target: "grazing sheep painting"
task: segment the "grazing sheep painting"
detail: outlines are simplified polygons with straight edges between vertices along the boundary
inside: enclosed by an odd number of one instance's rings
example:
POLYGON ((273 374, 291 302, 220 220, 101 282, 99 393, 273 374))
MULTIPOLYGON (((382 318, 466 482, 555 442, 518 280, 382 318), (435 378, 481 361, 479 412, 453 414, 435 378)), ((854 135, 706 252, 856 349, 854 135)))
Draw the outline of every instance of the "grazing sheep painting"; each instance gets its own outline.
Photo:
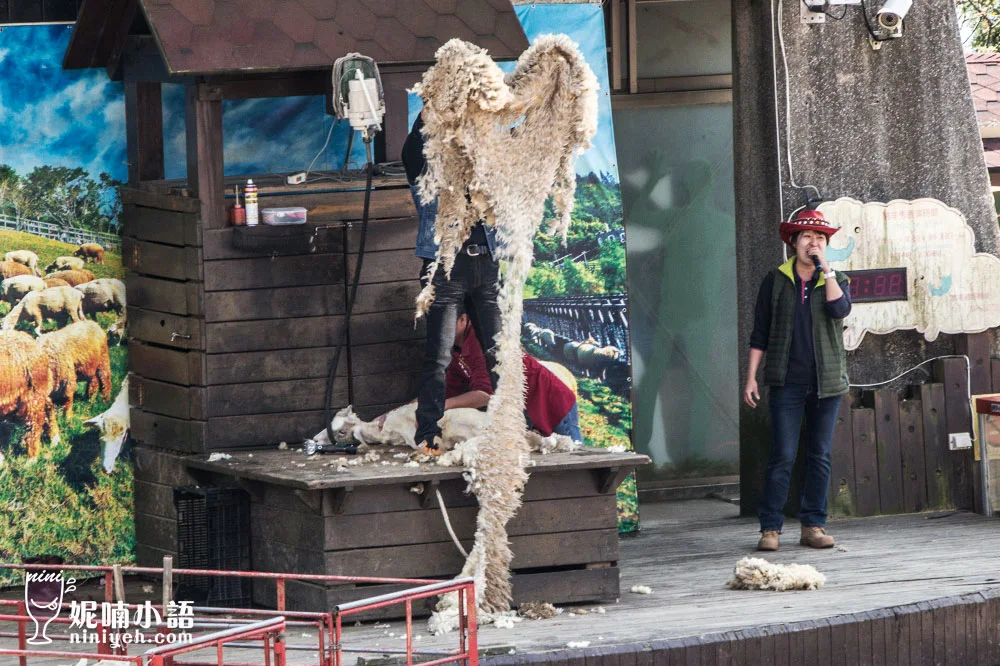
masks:
POLYGON ((13 329, 19 323, 23 321, 33 324, 36 335, 40 335, 44 319, 55 319, 62 325, 68 322, 78 322, 84 319, 83 304, 83 293, 70 287, 54 287, 39 291, 34 291, 27 294, 4 318, 0 327, 4 330, 13 329))
POLYGON ((39 336, 38 342, 47 354, 52 375, 51 395, 53 402, 64 407, 67 416, 71 415, 78 382, 86 382, 86 398, 91 399, 98 391, 105 400, 111 399, 111 375, 107 336, 103 328, 95 322, 86 320, 71 324, 62 329, 39 336))
POLYGON ((30 275, 22 275, 3 280, 0 284, 0 301, 8 303, 14 307, 28 292, 35 291, 41 291, 47 288, 45 281, 41 278, 30 275))
POLYGON ((44 351, 30 335, 13 331, 0 331, 0 353, 6 361, 0 368, 0 418, 22 425, 25 431, 21 443, 26 448, 28 456, 32 458, 38 455, 43 435, 47 436, 52 444, 58 443, 58 428, 53 412, 53 405, 49 396, 52 383, 48 359, 44 351))
POLYGON ((110 408, 98 415, 84 422, 85 426, 96 429, 100 435, 102 455, 102 466, 105 472, 111 474, 128 434, 129 424, 128 386, 127 377, 122 383, 118 395, 110 408))
POLYGON ((39 262, 39 258, 34 252, 27 250, 16 250, 5 253, 4 257, 4 261, 20 263, 30 269, 32 275, 39 276, 41 275, 38 268, 39 262))
POLYGON ((85 270, 85 260, 79 257, 67 256, 59 256, 44 269, 46 273, 63 270, 85 270))
POLYGON ((83 310, 85 315, 95 315, 100 312, 112 312, 123 314, 126 306, 125 285, 119 280, 112 278, 102 278, 78 285, 74 287, 83 294, 83 310))
POLYGON ((105 250, 101 245, 94 243, 86 243, 81 245, 74 251, 73 255, 83 259, 88 262, 92 261, 98 264, 104 263, 104 258, 105 250))
POLYGON ((0 262, 0 278, 5 279, 21 275, 34 275, 31 269, 23 264, 16 262, 7 260, 0 262))
POLYGON ((45 275, 45 279, 53 279, 53 278, 65 280, 71 286, 76 286, 94 280, 96 276, 93 272, 85 269, 80 270, 62 270, 53 272, 45 275))

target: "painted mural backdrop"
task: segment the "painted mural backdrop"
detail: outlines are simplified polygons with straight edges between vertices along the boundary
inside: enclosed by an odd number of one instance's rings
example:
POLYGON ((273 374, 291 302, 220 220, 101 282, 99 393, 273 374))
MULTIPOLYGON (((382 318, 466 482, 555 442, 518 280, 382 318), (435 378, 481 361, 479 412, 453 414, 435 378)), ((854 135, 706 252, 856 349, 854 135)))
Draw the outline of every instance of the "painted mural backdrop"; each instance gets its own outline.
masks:
POLYGON ((134 539, 132 511, 132 465, 122 457, 120 428, 111 427, 115 414, 128 415, 119 397, 126 400, 127 343, 124 339, 124 290, 118 231, 120 204, 117 189, 126 173, 122 87, 108 81, 105 72, 64 72, 60 65, 70 32, 66 26, 4 27, 0 35, 0 250, 3 255, 0 350, 2 360, 0 410, 0 561, 51 553, 79 563, 131 562, 134 539), (91 425, 86 422, 102 415, 107 417, 91 425))
MULTIPOLYGON (((103 69, 65 72, 60 65, 70 37, 70 26, 25 26, 0 29, 0 257, 14 252, 3 266, 0 349, 0 562, 49 553, 80 564, 130 563, 134 560, 133 477, 129 445, 120 436, 127 423, 127 340, 125 335, 123 271, 120 252, 118 188, 127 175, 123 85, 109 81, 103 69), (62 265, 84 269, 63 284, 43 281, 62 265), (56 378, 46 389, 37 387, 41 364, 51 365, 56 378)), ((228 173, 304 170, 315 157, 314 172, 341 167, 349 128, 332 124, 321 96, 275 100, 227 101, 224 108, 225 156, 228 173)), ((183 88, 169 85, 164 88, 165 167, 168 178, 185 176, 183 88)))
MULTIPOLYGON (((529 41, 546 33, 565 33, 577 43, 600 83, 598 132, 591 148, 578 159, 576 199, 566 246, 560 239, 540 233, 535 240, 535 262, 526 284, 522 343, 529 354, 564 365, 576 378, 581 431, 588 446, 632 448, 632 421, 629 323, 627 318, 625 233, 611 110, 603 12, 601 4, 583 3, 575 4, 534 4, 515 7, 529 41)), ((630 476, 618 490, 619 531, 631 531, 638 528, 638 502, 634 476, 630 476)))

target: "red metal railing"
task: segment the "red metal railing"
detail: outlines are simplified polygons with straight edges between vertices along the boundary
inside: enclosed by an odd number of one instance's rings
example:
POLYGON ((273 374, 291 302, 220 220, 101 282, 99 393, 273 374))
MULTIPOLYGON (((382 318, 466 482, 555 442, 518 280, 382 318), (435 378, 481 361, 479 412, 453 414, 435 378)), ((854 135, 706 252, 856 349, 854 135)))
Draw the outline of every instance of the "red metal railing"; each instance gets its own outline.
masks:
MULTIPOLYGON (((287 625, 284 617, 275 617, 239 627, 226 629, 196 637, 176 645, 166 645, 150 649, 144 655, 147 666, 170 666, 176 656, 215 647, 218 666, 224 665, 224 649, 228 643, 232 643, 239 640, 262 641, 263 645, 264 666, 286 666, 286 658, 284 633, 287 625)), ((183 662, 188 666, 198 662, 183 662)), ((231 665, 235 666, 253 666, 251 665, 231 665)))
MULTIPOLYGON (((238 608, 193 607, 196 617, 192 629, 216 629, 218 633, 228 632, 225 643, 230 647, 257 647, 240 641, 249 640, 241 632, 249 627, 280 619, 288 627, 314 627, 317 631, 317 646, 281 644, 282 656, 290 650, 317 651, 320 666, 343 666, 342 652, 378 654, 406 654, 407 666, 433 666, 461 661, 468 666, 478 666, 475 593, 472 579, 441 581, 436 580, 217 570, 170 569, 173 575, 200 576, 218 576, 275 580, 277 610, 238 608), (414 588, 340 605, 331 612, 286 611, 285 584, 289 579, 327 583, 408 584, 414 588), (418 651, 413 649, 412 602, 447 593, 457 593, 459 612, 458 650, 418 651), (373 647, 344 648, 342 642, 341 618, 400 604, 405 606, 406 628, 406 650, 373 647), (413 656, 432 656, 438 658, 425 662, 413 662, 413 656), (214 617, 225 613, 226 618, 214 617)), ((0 632, 0 637, 17 637, 20 666, 26 666, 28 656, 60 657, 52 651, 26 650, 27 622, 34 622, 27 614, 24 601, 0 601, 0 610, 4 606, 16 606, 16 615, 0 615, 0 622, 17 622, 17 632, 0 632)), ((113 566, 36 565, 0 563, 0 568, 31 571, 64 571, 103 574, 105 579, 105 602, 113 603, 113 566)), ((102 634, 98 626, 97 654, 102 658, 126 656, 126 664, 142 658, 127 656, 127 645, 116 652, 102 634)), ((122 574, 163 575, 165 569, 153 567, 120 567, 122 574)), ((171 665, 175 653, 164 650, 156 653, 164 656, 164 666, 171 665)), ((219 643, 217 666, 254 666, 223 662, 219 643)), ((165 622, 152 623, 158 633, 166 632, 165 622)), ((71 619, 57 617, 52 621, 57 624, 71 624, 71 619)), ((56 634, 49 637, 55 640, 69 641, 70 637, 56 634)), ((184 666, 209 666, 200 662, 182 662, 184 666)), ((139 608, 139 604, 124 604, 130 611, 139 608)), ((154 605, 165 617, 165 607, 154 605)), ((270 656, 266 656, 264 666, 271 666, 270 656)), ((80 654, 80 657, 94 658, 93 654, 80 654)), ((200 634, 197 641, 213 634, 200 634)), ((175 649, 179 644, 160 647, 175 649)), ((62 610, 71 604, 62 603, 62 610)))

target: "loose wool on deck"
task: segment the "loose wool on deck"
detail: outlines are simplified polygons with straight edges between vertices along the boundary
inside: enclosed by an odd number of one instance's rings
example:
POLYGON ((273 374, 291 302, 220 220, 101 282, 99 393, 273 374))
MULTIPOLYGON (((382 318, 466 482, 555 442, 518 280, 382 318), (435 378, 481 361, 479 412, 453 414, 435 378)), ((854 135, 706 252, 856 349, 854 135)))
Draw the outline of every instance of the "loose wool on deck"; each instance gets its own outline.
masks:
POLYGON ((822 588, 825 583, 825 576, 810 565, 791 564, 787 565, 772 563, 760 558, 750 558, 744 557, 735 565, 733 577, 729 582, 729 588, 736 590, 767 590, 778 591, 801 590, 816 590, 822 588))
MULTIPOLYGON (((506 76, 483 48, 454 38, 438 49, 435 65, 427 71, 415 91, 422 97, 427 170, 418 183, 423 201, 438 199, 435 237, 440 249, 428 272, 433 275, 440 264, 449 277, 457 252, 479 219, 496 228, 504 268, 499 297, 502 327, 496 338, 498 385, 488 407, 489 419, 480 438, 471 487, 479 502, 475 543, 462 573, 476 579, 478 604, 483 613, 508 611, 511 599, 510 564, 512 558, 505 526, 520 507, 529 456, 523 411, 524 384, 520 331, 523 307, 522 292, 533 258, 533 239, 543 220, 545 200, 552 196, 557 216, 549 230, 565 237, 574 203, 576 157, 589 146, 597 128, 597 80, 575 43, 563 34, 542 36, 519 58, 515 70, 506 76)), ((417 297, 417 317, 427 312, 435 296, 430 283, 417 297)))

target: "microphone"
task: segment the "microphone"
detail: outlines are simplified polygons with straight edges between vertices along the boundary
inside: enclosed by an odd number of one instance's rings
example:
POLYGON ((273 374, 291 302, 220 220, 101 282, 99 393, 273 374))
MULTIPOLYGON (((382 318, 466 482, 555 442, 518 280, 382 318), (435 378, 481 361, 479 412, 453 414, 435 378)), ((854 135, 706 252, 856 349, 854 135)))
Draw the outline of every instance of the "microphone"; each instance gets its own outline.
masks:
POLYGON ((817 269, 821 269, 821 262, 818 256, 819 255, 811 255, 810 258, 816 268, 817 269))

